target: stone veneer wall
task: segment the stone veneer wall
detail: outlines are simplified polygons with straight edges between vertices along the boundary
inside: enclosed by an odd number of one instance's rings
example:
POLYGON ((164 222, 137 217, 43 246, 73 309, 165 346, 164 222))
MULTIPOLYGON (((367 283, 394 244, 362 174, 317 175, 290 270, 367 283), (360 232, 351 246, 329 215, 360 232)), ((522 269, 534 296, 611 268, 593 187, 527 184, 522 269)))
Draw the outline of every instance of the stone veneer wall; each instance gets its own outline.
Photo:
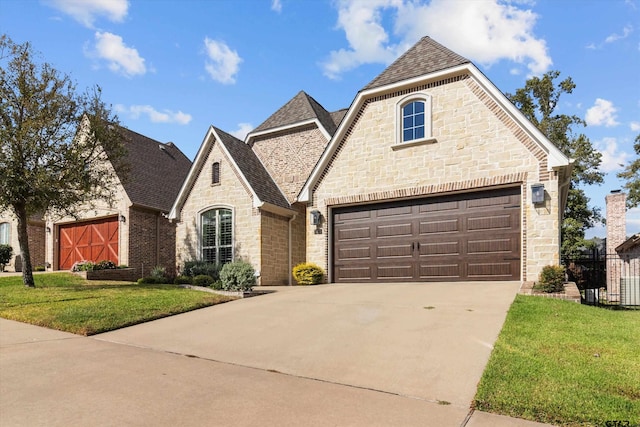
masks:
POLYGON ((176 230, 176 264, 179 269, 185 261, 195 260, 199 258, 199 215, 204 211, 211 208, 223 207, 232 209, 234 225, 234 254, 235 260, 241 258, 253 265, 256 270, 260 270, 261 266, 260 251, 260 212, 252 206, 252 200, 251 193, 244 187, 240 178, 233 169, 229 160, 220 148, 216 141, 211 148, 204 163, 182 208, 176 230), (220 162, 220 184, 211 184, 211 166, 215 161, 220 162))
MULTIPOLYGON (((330 220, 330 207, 347 204, 444 194, 449 192, 487 189, 493 186, 517 185, 522 187, 522 281, 535 280, 544 265, 559 263, 560 218, 557 176, 547 171, 544 154, 506 114, 472 79, 461 77, 404 90, 400 93, 384 95, 365 102, 353 121, 313 192, 313 201, 308 211, 318 208, 326 219, 330 220), (432 97, 432 133, 437 142, 403 147, 396 145, 396 106, 407 94, 418 90, 432 97), (539 182, 545 183, 546 199, 544 204, 535 207, 530 204, 530 185, 539 182)), ((326 221, 323 225, 323 234, 315 234, 308 226, 307 233, 307 260, 328 268, 331 239, 329 225, 326 221)))

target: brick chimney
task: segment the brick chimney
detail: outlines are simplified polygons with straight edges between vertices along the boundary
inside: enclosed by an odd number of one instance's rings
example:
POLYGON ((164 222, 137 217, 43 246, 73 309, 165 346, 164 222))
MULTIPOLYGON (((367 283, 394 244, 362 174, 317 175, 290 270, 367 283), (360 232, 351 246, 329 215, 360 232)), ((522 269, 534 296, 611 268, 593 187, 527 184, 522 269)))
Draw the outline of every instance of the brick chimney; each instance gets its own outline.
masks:
POLYGON ((626 194, 619 190, 615 190, 605 197, 606 205, 606 217, 607 239, 606 243, 607 247, 607 253, 612 253, 616 247, 623 243, 626 239, 626 194))

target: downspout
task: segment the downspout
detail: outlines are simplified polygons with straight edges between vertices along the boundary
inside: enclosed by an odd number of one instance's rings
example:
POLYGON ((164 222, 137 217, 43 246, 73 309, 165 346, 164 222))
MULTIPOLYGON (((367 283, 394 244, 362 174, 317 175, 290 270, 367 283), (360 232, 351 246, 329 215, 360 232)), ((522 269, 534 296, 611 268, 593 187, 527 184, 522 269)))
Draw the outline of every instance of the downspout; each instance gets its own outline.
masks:
POLYGON ((161 212, 157 212, 156 217, 156 260, 155 264, 156 266, 160 266, 160 234, 161 236, 160 229, 160 218, 161 212))
POLYGON ((294 213, 292 217, 288 220, 288 238, 289 242, 288 249, 288 286, 293 286, 292 279, 292 267, 293 269, 292 262, 292 222, 297 218, 297 213, 294 213))

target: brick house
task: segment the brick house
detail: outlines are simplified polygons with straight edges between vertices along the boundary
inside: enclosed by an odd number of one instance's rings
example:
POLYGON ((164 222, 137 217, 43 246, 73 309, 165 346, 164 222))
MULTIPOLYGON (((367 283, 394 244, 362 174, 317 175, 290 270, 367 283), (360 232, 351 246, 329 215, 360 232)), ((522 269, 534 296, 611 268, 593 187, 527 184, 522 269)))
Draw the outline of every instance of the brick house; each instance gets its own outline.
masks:
POLYGON ((226 262, 240 256, 260 271, 262 285, 291 283, 291 266, 306 260, 326 268, 328 282, 454 281, 465 280, 535 280, 544 265, 559 263, 560 226, 571 175, 571 162, 527 120, 472 63, 426 36, 357 93, 349 109, 331 113, 302 91, 248 135, 243 142, 213 127, 208 132, 169 217, 177 220, 177 262, 195 258, 226 262))
MULTIPOLYGON (((191 161, 172 143, 162 143, 127 129, 122 128, 126 152, 125 163, 129 170, 125 178, 123 171, 115 170, 118 178, 115 201, 112 207, 100 201, 94 207, 82 209, 76 218, 57 218, 49 214, 28 229, 33 266, 44 266, 52 270, 68 270, 78 261, 94 261, 109 260, 118 265, 127 265, 136 269, 136 275, 140 278, 156 266, 163 266, 170 272, 174 272, 175 260, 175 225, 170 222, 167 217, 176 196, 191 166, 191 161)), ((8 216, 6 222, 14 252, 19 251, 15 221, 8 216)))

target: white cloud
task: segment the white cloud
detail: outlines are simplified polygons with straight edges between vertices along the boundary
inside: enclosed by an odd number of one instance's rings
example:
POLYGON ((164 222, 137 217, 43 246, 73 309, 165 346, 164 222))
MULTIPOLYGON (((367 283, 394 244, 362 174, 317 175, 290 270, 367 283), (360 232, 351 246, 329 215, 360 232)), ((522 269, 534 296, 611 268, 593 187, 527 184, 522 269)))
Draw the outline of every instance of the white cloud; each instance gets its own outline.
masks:
POLYGON ((621 170, 630 157, 628 153, 619 151, 616 138, 612 138, 608 137, 596 142, 595 147, 602 155, 602 161, 600 166, 600 170, 605 173, 621 170))
POLYGON ((511 3, 505 3, 495 0, 466 1, 462 0, 434 0, 430 2, 405 0, 339 0, 337 28, 344 30, 350 48, 331 52, 329 58, 323 65, 325 75, 336 79, 341 73, 366 63, 389 63, 419 39, 426 35, 475 62, 488 66, 503 59, 526 65, 530 74, 541 74, 548 70, 552 64, 545 41, 534 36, 533 29, 538 16, 529 9, 520 8, 511 3), (388 19, 392 21, 386 29, 384 24, 388 19), (398 40, 394 43, 390 41, 390 35, 398 40))
POLYGON ((235 76, 239 69, 239 64, 243 61, 236 51, 230 49, 226 43, 205 38, 206 53, 209 60, 205 64, 205 68, 212 79, 224 84, 231 84, 235 83, 235 76))
POLYGON ((272 0, 271 9, 279 13, 282 11, 282 5, 281 0, 272 0))
POLYGON ((138 119, 141 115, 146 115, 151 122, 156 123, 176 123, 182 125, 186 125, 192 120, 192 116, 181 111, 175 112, 166 109, 161 111, 156 110, 155 108, 149 105, 132 105, 128 107, 119 104, 114 107, 115 111, 121 114, 126 114, 133 119, 138 119))
POLYGON ((640 131, 640 122, 634 121, 633 120, 630 124, 630 129, 635 132, 640 131))
POLYGON ((147 71, 145 64, 145 59, 141 57, 136 49, 126 46, 123 41, 122 37, 108 32, 96 32, 95 35, 96 42, 93 50, 86 52, 87 56, 94 57, 107 61, 108 67, 111 71, 130 77, 137 75, 144 75, 147 71))
POLYGON ((621 34, 614 33, 610 35, 605 39, 604 43, 611 43, 621 39, 627 38, 633 31, 633 26, 632 28, 629 24, 623 28, 623 33, 621 34))
POLYGON ((612 102, 601 98, 597 98, 593 107, 589 108, 586 113, 585 120, 588 126, 598 126, 603 125, 607 127, 612 127, 619 124, 616 120, 616 116, 617 108, 615 108, 612 102))
POLYGON ((69 15, 82 24, 87 27, 92 28, 95 21, 98 16, 103 16, 114 22, 122 22, 128 13, 129 0, 49 0, 45 3, 69 15))
POLYGON ((234 131, 230 132, 230 134, 241 140, 245 141, 244 140, 248 133, 252 131, 254 127, 252 124, 248 123, 239 123, 238 125, 238 129, 234 131))

